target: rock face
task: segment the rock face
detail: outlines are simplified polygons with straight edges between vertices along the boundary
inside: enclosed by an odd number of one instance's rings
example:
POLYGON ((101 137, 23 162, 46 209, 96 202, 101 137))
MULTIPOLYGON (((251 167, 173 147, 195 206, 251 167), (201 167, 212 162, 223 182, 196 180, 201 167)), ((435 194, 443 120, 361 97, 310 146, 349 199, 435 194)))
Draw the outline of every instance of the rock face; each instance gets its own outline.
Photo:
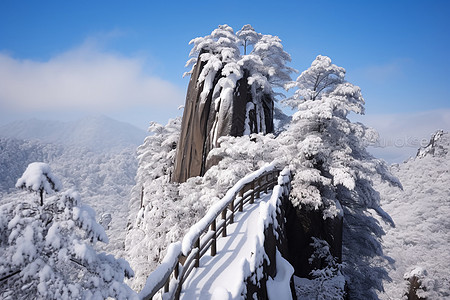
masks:
POLYGON ((213 99, 217 83, 223 76, 221 71, 217 72, 207 96, 202 99, 201 94, 204 88, 204 82, 199 83, 199 76, 206 63, 198 59, 191 76, 188 87, 185 106, 182 120, 181 133, 177 148, 174 171, 171 178, 172 182, 185 182, 189 177, 202 176, 216 161, 207 161, 207 157, 210 150, 217 146, 217 140, 222 136, 242 136, 245 132, 250 133, 260 132, 269 133, 274 131, 273 118, 274 104, 271 95, 263 95, 258 104, 252 95, 251 87, 248 83, 248 72, 244 71, 243 77, 237 81, 231 101, 220 101, 218 105, 213 99), (263 119, 257 116, 263 114, 263 119), (258 112, 258 107, 263 110, 258 112))
POLYGON ((284 208, 286 216, 286 233, 288 253, 287 259, 295 269, 295 275, 299 277, 310 278, 310 272, 314 269, 320 269, 326 266, 325 262, 316 261, 312 265, 309 260, 315 249, 311 246, 312 241, 312 237, 317 237, 326 241, 330 246, 330 254, 340 262, 342 261, 342 244, 343 222, 343 216, 339 215, 334 218, 324 218, 321 210, 311 210, 304 208, 294 208, 291 202, 284 202, 284 208))
MULTIPOLYGON (((188 88, 182 121, 180 138, 177 147, 177 154, 175 160, 174 172, 172 175, 172 182, 183 182, 194 174, 199 175, 202 173, 204 155, 203 152, 206 139, 206 135, 211 103, 211 95, 209 95, 204 102, 200 102, 200 94, 203 89, 203 83, 197 84, 198 77, 205 62, 197 63, 191 76, 188 88)), ((213 80, 216 83, 218 79, 213 80)))

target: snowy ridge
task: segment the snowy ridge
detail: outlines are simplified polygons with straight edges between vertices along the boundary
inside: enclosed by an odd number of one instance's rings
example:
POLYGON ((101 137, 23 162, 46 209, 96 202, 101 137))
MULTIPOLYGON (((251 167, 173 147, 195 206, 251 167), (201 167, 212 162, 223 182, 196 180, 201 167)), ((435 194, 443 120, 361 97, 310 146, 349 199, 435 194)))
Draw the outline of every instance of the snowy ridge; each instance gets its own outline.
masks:
MULTIPOLYGON (((441 140, 444 134, 444 130, 439 130, 433 134, 428 145, 424 147, 419 149, 416 156, 418 158, 423 158, 429 155, 436 156, 434 155, 441 156, 445 156, 446 152, 449 148, 445 149, 442 144, 443 144, 441 140)), ((446 139, 445 135, 443 139, 446 139)), ((444 144, 445 146, 445 141, 444 144)))

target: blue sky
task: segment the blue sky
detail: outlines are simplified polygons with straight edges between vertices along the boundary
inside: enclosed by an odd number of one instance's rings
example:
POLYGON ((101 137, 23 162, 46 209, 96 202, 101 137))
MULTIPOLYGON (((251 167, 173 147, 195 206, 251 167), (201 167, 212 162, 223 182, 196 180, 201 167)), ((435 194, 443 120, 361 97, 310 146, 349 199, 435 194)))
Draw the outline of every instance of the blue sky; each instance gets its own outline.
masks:
POLYGON ((53 1, 6 1, 0 1, 0 125, 13 120, 33 117, 45 119, 68 119, 94 113, 104 114, 143 128, 152 120, 164 123, 170 118, 182 113, 176 108, 183 104, 188 78, 182 78, 190 49, 189 42, 192 38, 207 35, 220 24, 228 24, 236 31, 246 24, 251 24, 258 32, 279 36, 292 59, 290 66, 302 71, 306 69, 318 54, 330 56, 333 62, 347 70, 347 80, 360 87, 366 100, 366 118, 357 119, 380 130, 381 135, 392 134, 385 139, 394 139, 388 120, 398 123, 396 133, 401 139, 413 134, 418 138, 428 137, 438 127, 449 130, 450 90, 450 1, 199 1, 195 2, 181 1, 53 1))

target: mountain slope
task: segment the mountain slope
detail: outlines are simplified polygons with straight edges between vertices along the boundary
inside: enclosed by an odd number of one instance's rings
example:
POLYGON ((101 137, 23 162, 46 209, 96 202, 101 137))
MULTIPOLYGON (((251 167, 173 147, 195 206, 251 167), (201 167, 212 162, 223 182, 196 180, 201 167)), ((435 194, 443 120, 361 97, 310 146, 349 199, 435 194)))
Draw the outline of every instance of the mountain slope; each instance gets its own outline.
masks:
POLYGON ((384 253, 394 260, 387 266, 392 282, 384 282, 385 294, 380 295, 380 299, 400 299, 405 293, 408 287, 404 275, 408 275, 412 272, 420 273, 419 277, 425 290, 419 290, 418 294, 431 299, 447 299, 450 295, 450 240, 449 236, 450 224, 450 135, 439 130, 432 138, 429 145, 419 150, 417 156, 402 164, 392 166, 392 172, 401 180, 403 187, 403 191, 386 185, 379 185, 382 198, 382 208, 391 215, 395 223, 395 227, 385 226, 386 234, 383 240, 384 253))

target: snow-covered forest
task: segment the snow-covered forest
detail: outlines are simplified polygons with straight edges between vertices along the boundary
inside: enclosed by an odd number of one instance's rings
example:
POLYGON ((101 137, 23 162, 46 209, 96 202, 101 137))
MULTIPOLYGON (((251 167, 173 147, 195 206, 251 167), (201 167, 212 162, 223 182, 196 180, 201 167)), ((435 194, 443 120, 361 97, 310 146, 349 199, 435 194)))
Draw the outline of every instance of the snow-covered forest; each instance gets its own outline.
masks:
POLYGON ((82 195, 83 202, 94 208, 99 221, 109 222, 106 226, 112 242, 101 247, 112 251, 118 255, 123 249, 124 229, 127 223, 129 193, 134 183, 137 167, 136 148, 142 141, 145 136, 145 132, 132 127, 102 116, 93 116, 78 121, 65 123, 61 122, 33 120, 13 123, 0 128, 0 194, 5 200, 14 192, 16 183, 31 162, 47 162, 63 183, 64 188, 74 188, 82 195), (39 131, 35 128, 44 128, 39 131), (114 137, 115 132, 119 137, 114 137))
MULTIPOLYGON (((47 123, 34 120, 32 126, 16 123, 0 129, 0 224, 1 228, 0 261, 0 299, 103 299, 110 297, 121 299, 136 299, 149 276, 163 260, 171 243, 181 241, 189 229, 240 179, 270 163, 281 169, 287 167, 292 175, 289 201, 293 209, 309 227, 307 249, 296 249, 297 257, 286 257, 296 270, 293 280, 297 299, 415 299, 413 294, 428 299, 444 299, 450 296, 450 243, 448 236, 450 207, 449 166, 450 137, 447 132, 439 131, 432 136, 429 146, 417 150, 417 156, 403 163, 388 166, 384 161, 371 155, 366 148, 378 139, 377 131, 349 119, 350 114, 365 114, 364 90, 346 80, 346 69, 334 64, 330 57, 318 54, 309 67, 295 76, 295 66, 278 37, 259 33, 248 24, 236 32, 228 25, 221 25, 209 35, 191 40, 193 46, 187 65, 193 67, 188 73, 198 93, 199 106, 209 108, 200 114, 213 117, 205 126, 201 160, 201 172, 180 181, 174 180, 180 144, 186 144, 182 126, 188 122, 180 117, 169 120, 165 125, 151 122, 147 136, 129 127, 103 118, 92 118, 76 125, 47 123), (235 114, 236 101, 242 98, 242 79, 246 85, 247 97, 242 116, 235 114), (225 121, 230 111, 242 124, 241 133, 225 121), (93 134, 98 126, 109 127, 109 133, 93 134), (282 112, 288 106, 294 113, 289 117, 282 112)), ((252 298, 244 288, 238 298, 252 298)), ((230 293, 225 292, 221 299, 231 299, 230 293)), ((279 292, 286 298, 292 294, 279 292)))
POLYGON ((394 227, 384 223, 385 234, 382 244, 388 260, 384 266, 391 280, 384 282, 385 293, 380 293, 380 299, 392 299, 405 292, 405 280, 415 275, 421 280, 423 286, 419 290, 418 296, 429 299, 445 299, 450 297, 450 263, 448 259, 450 252, 450 243, 449 234, 450 222, 449 218, 450 212, 450 188, 448 184, 450 180, 450 133, 439 130, 431 136, 430 142, 427 146, 420 148, 416 156, 400 164, 395 164, 391 166, 392 173, 401 181, 403 189, 395 189, 384 184, 378 183, 376 185, 382 195, 381 202, 383 209, 389 213, 394 222, 394 227))

